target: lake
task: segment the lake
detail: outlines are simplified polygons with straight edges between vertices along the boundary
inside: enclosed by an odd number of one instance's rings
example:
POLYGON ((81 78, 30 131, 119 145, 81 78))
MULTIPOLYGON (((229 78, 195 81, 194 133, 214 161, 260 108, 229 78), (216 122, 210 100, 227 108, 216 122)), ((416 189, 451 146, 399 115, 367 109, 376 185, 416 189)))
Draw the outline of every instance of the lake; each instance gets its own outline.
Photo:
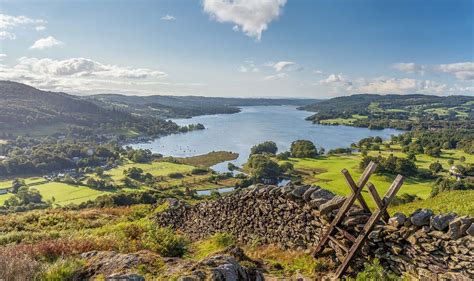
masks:
MULTIPOLYGON (((182 126, 193 123, 202 123, 207 129, 180 134, 169 135, 155 140, 149 143, 134 144, 133 148, 146 148, 158 153, 168 156, 186 157, 207 153, 213 151, 231 151, 239 153, 239 158, 232 162, 239 166, 247 161, 251 146, 269 140, 274 141, 277 145, 280 152, 288 150, 292 141, 299 139, 305 139, 313 141, 317 147, 323 147, 327 150, 342 147, 349 147, 353 143, 363 138, 371 136, 379 136, 385 139, 403 132, 395 129, 374 130, 345 126, 331 126, 314 124, 304 119, 314 113, 298 110, 294 106, 251 106, 242 108, 241 113, 231 114, 223 114, 199 116, 189 119, 171 119, 182 126)), ((227 171, 227 163, 221 163, 211 168, 219 172, 227 171)))

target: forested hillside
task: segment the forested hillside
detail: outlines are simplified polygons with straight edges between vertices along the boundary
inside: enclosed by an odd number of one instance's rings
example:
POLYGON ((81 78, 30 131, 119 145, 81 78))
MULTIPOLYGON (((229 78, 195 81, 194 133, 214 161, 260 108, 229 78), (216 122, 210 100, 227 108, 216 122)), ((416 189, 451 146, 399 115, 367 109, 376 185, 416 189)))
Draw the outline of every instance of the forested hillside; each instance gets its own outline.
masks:
POLYGON ((85 98, 105 108, 119 108, 128 112, 145 116, 156 116, 166 118, 174 118, 191 117, 200 115, 215 114, 225 114, 236 113, 240 111, 238 106, 278 105, 291 105, 302 106, 315 103, 319 101, 314 99, 274 99, 252 98, 229 98, 213 97, 191 96, 163 96, 159 95, 147 96, 129 96, 113 94, 104 94, 100 95, 95 95, 85 98))
POLYGON ((33 133, 43 127, 53 128, 50 132, 55 132, 54 128, 56 125, 58 131, 68 126, 75 126, 86 129, 99 130, 103 133, 111 132, 112 133, 132 131, 149 135, 156 135, 176 132, 180 129, 175 123, 154 118, 150 119, 140 118, 132 115, 128 112, 114 108, 108 109, 99 106, 89 101, 64 93, 42 91, 26 85, 14 82, 6 81, 0 81, 0 122, 0 129, 4 135, 12 132, 20 134, 27 133, 33 133))
POLYGON ((316 123, 325 124, 341 124, 378 129, 388 127, 403 129, 422 128, 459 127, 472 128, 472 121, 474 117, 474 97, 464 96, 449 96, 445 97, 425 95, 389 95, 360 94, 344 97, 339 97, 302 107, 305 110, 318 112, 307 119, 316 123))

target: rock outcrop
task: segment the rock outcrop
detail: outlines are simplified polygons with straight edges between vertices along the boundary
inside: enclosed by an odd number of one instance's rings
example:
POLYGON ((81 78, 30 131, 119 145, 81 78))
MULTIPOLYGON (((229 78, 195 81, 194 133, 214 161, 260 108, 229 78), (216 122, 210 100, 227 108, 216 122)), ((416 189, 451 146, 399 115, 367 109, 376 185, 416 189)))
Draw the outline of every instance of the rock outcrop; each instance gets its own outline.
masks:
MULTIPOLYGON (((158 224, 182 231, 192 240, 198 240, 218 232, 227 232, 233 234, 239 242, 246 243, 274 244, 281 247, 302 250, 315 247, 323 231, 328 225, 344 201, 344 197, 338 196, 318 187, 304 186, 294 186, 290 184, 284 187, 258 185, 238 191, 215 200, 208 201, 192 206, 178 201, 173 203, 168 210, 157 214, 156 220, 158 224)), ((362 255, 379 257, 383 263, 397 273, 408 272, 431 279, 436 278, 467 280, 474 278, 474 254, 473 219, 468 217, 457 217, 452 214, 435 216, 431 210, 418 210, 409 216, 398 213, 393 216, 386 225, 382 224, 376 226, 362 250, 362 255)), ((370 214, 357 207, 353 207, 342 223, 346 231, 355 236, 361 231, 370 214)), ((342 252, 338 245, 330 242, 329 245, 341 258, 342 252)), ((340 234, 339 239, 347 247, 351 244, 340 234)))

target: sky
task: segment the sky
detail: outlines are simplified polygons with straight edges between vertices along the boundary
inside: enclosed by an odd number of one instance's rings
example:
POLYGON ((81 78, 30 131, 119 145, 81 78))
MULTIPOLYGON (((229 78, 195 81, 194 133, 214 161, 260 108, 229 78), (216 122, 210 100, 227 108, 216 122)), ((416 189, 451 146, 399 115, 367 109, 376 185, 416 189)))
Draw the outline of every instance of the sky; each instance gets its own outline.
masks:
POLYGON ((46 1, 0 0, 0 79, 21 82, 41 89, 83 95, 102 93, 112 93, 132 95, 193 95, 235 97, 297 97, 326 98, 360 93, 397 94, 474 95, 474 0, 206 0, 117 0, 92 0, 46 1))

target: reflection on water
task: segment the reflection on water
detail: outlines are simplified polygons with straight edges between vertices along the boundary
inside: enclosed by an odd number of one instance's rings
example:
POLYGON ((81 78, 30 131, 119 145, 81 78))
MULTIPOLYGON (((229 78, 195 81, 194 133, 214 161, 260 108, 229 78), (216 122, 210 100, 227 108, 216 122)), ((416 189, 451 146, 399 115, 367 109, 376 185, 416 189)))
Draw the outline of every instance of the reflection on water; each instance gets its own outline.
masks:
MULTIPOLYGON (((239 167, 247 161, 251 146, 269 140, 274 141, 281 152, 289 149, 291 142, 298 139, 307 139, 312 141, 319 147, 323 147, 327 150, 342 147, 348 147, 353 143, 363 138, 371 136, 379 136, 385 139, 402 132, 394 129, 374 130, 345 126, 329 126, 314 124, 304 119, 313 113, 297 110, 295 106, 255 106, 253 107, 242 107, 242 112, 235 114, 224 114, 201 116, 188 119, 173 119, 177 124, 184 125, 194 123, 203 123, 207 129, 192 132, 167 136, 157 139, 149 143, 135 144, 134 147, 147 148, 156 153, 160 153, 167 156, 187 157, 220 150, 238 152, 240 157, 232 162, 239 167)), ((212 168, 220 172, 227 172, 227 162, 218 164, 212 168)))

